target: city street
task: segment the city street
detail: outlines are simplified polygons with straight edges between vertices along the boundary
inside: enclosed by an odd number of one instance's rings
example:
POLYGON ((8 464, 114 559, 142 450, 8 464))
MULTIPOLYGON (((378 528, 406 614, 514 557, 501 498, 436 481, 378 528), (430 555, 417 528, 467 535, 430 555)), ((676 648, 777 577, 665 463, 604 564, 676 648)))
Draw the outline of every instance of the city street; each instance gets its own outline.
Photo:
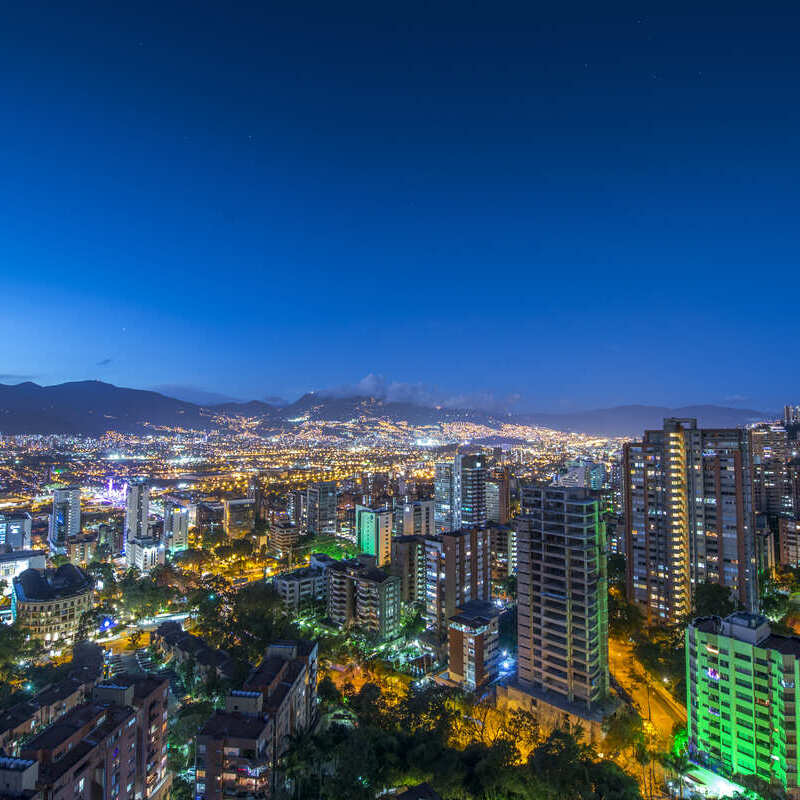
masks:
POLYGON ((675 723, 686 724, 686 711, 668 692, 657 680, 651 682, 649 702, 650 715, 648 715, 648 689, 644 683, 635 683, 629 678, 632 667, 639 676, 644 676, 644 670, 640 663, 634 659, 631 642, 609 639, 609 666, 612 677, 631 695, 642 718, 646 721, 649 716, 655 732, 668 740, 675 723))

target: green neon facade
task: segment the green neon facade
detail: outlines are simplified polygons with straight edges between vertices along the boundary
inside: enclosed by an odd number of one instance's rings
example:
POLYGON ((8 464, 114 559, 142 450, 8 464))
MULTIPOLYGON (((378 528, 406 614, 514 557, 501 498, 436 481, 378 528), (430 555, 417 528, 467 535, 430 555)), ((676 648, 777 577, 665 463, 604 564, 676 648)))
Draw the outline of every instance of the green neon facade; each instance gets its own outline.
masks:
POLYGON ((693 758, 727 777, 737 773, 757 776, 767 781, 778 781, 789 791, 798 787, 797 743, 799 733, 795 702, 797 688, 800 683, 800 637, 772 635, 767 619, 763 616, 737 612, 724 619, 709 617, 696 620, 688 627, 686 634, 687 703, 689 752, 693 758))

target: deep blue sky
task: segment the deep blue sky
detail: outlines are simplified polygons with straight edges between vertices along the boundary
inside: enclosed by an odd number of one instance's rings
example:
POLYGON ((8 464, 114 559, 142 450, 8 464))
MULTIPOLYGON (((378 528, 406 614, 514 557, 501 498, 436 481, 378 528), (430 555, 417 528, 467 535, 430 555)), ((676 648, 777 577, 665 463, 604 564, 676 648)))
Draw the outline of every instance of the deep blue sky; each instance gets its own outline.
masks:
POLYGON ((391 382, 420 384, 435 396, 520 394, 519 407, 545 409, 601 406, 624 402, 727 402, 765 409, 800 400, 797 356, 800 19, 790 4, 719 4, 719 14, 648 13, 647 3, 229 3, 192 2, 65 4, 60 12, 31 2, 5 9, 0 34, 0 265, 0 381, 98 378, 129 386, 185 385, 239 397, 294 396, 311 389, 354 384, 372 372, 391 382))

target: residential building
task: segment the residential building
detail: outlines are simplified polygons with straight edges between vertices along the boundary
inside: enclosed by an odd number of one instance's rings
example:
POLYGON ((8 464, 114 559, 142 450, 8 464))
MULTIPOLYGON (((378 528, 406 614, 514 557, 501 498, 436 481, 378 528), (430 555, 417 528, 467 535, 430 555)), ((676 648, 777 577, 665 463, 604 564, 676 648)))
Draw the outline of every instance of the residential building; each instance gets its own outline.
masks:
POLYGON ((779 525, 779 549, 778 560, 780 564, 793 568, 800 567, 800 520, 793 518, 786 518, 782 517, 778 519, 779 525))
POLYGON ((392 511, 385 507, 373 509, 360 505, 355 506, 355 516, 356 544, 359 552, 375 556, 377 565, 381 567, 389 563, 391 556, 392 522, 393 518, 392 511))
POLYGON ((265 797, 270 795, 273 764, 272 756, 273 730, 273 720, 267 715, 217 711, 206 722, 196 738, 195 800, 220 800, 238 797, 265 797))
POLYGON ((180 623, 175 621, 168 621, 161 624, 151 635, 151 642, 166 660, 174 661, 175 666, 190 663, 193 670, 206 681, 214 673, 219 679, 232 679, 236 673, 236 666, 229 653, 211 647, 201 638, 184 631, 180 623))
POLYGON ((84 566, 90 563, 94 558, 98 543, 98 532, 87 532, 68 539, 66 545, 66 554, 70 561, 75 564, 80 566, 84 566))
POLYGON ((425 540, 426 552, 426 621, 429 628, 445 636, 449 618, 455 614, 456 609, 471 600, 487 600, 491 598, 491 589, 489 533, 488 528, 472 528, 429 537, 425 540))
POLYGON ((116 707, 136 709, 135 772, 134 796, 139 800, 161 800, 168 797, 172 781, 172 775, 167 766, 167 739, 169 682, 167 678, 155 676, 137 676, 122 674, 96 684, 92 693, 93 702, 116 707))
POLYGON ((148 574, 156 567, 165 563, 165 546, 161 538, 140 538, 136 537, 128 540, 125 557, 128 567, 134 567, 144 574, 148 574))
POLYGON ((494 582, 502 583, 511 575, 515 574, 517 568, 516 531, 511 524, 501 525, 489 523, 491 577, 494 582))
POLYGON ((765 616, 737 611, 724 619, 709 617, 696 619, 686 630, 686 655, 688 738, 689 756, 726 775, 754 775, 768 782, 777 781, 794 797, 800 788, 798 769, 798 741, 800 737, 800 717, 796 709, 797 690, 800 685, 800 637, 773 634, 765 616))
POLYGON ((465 688, 472 691, 496 678, 499 670, 499 611, 493 602, 482 600, 473 600, 464 604, 448 622, 448 677, 465 688))
POLYGON ((273 585, 281 598, 287 611, 295 613, 299 611, 302 606, 312 603, 327 603, 327 590, 328 580, 327 569, 313 566, 308 566, 279 574, 273 578, 273 585))
POLYGON ((374 566, 374 558, 360 558, 335 562, 329 566, 328 616, 335 625, 342 627, 352 625, 382 638, 392 637, 399 631, 400 619, 401 579, 395 575, 390 575, 374 566))
POLYGON ((454 530, 473 527, 482 527, 486 525, 487 519, 486 492, 486 466, 485 457, 481 454, 456 454, 454 461, 453 477, 454 483, 453 496, 456 501, 456 511, 454 515, 454 530))
POLYGON ((0 512, 0 553, 4 550, 29 550, 31 546, 32 520, 31 514, 26 512, 18 513, 0 512))
POLYGON ((698 429, 696 419, 665 419, 663 429, 646 431, 642 441, 625 444, 623 455, 623 496, 627 566, 628 599, 640 605, 650 622, 676 623, 685 618, 692 608, 692 586, 707 580, 727 586, 743 606, 752 610, 757 602, 750 465, 747 432, 742 429, 698 429))
POLYGON ((126 504, 123 535, 125 543, 134 538, 147 538, 149 533, 149 518, 150 484, 148 480, 142 478, 129 481, 126 486, 126 504))
POLYGON ((752 503, 754 511, 772 516, 794 516, 795 511, 789 478, 788 463, 792 456, 792 444, 789 439, 789 433, 785 425, 770 423, 760 423, 749 427, 748 434, 752 475, 752 503))
POLYGON ((327 481, 318 483, 308 487, 305 494, 304 513, 304 525, 306 533, 314 535, 335 535, 337 531, 337 485, 335 481, 327 481))
POLYGON ((408 536, 425 536, 434 535, 436 531, 435 518, 435 501, 430 500, 401 501, 396 512, 398 519, 396 530, 397 535, 408 536))
POLYGON ((561 486, 585 488, 595 490, 602 490, 606 477, 606 470, 603 464, 580 459, 578 460, 567 460, 563 468, 556 476, 554 483, 561 486))
POLYGON ((136 742, 137 734, 137 711, 133 707, 109 705, 91 702, 81 705, 24 744, 20 757, 39 761, 38 787, 46 798, 62 800, 80 800, 84 798, 96 798, 104 800, 134 800, 136 796, 137 764, 136 742))
POLYGON ((48 543, 52 554, 64 554, 66 550, 66 542, 69 537, 77 536, 80 531, 80 487, 75 486, 65 488, 55 489, 53 493, 53 503, 52 512, 49 518, 48 543))
POLYGON ((7 596, 12 594, 13 580, 28 569, 44 570, 46 566, 46 555, 43 551, 25 550, 18 550, 6 553, 0 552, 0 581, 5 581, 5 586, 1 588, 1 593, 7 596))
POLYGON ((588 490, 568 487, 543 486, 529 489, 529 513, 516 517, 513 523, 517 533, 518 595, 518 678, 521 686, 534 694, 538 693, 550 703, 591 711, 605 704, 609 689, 608 658, 607 580, 605 539, 598 501, 588 490))
POLYGON ((224 512, 224 523, 226 536, 230 539, 235 538, 240 538, 251 533, 255 524, 255 501, 250 498, 240 498, 238 499, 224 499, 222 503, 224 512))
POLYGON ((28 569, 13 579, 12 604, 12 615, 33 637, 39 639, 52 650, 59 650, 69 646, 73 643, 82 614, 92 609, 93 587, 91 579, 84 571, 70 563, 54 569, 28 569))
POLYGON ((454 468, 453 463, 443 462, 435 464, 434 494, 435 498, 434 503, 435 526, 438 533, 451 532, 455 528, 454 515, 455 509, 454 482, 453 478, 454 468))
POLYGON ((494 472, 490 480, 486 482, 487 521, 502 525, 507 524, 511 517, 511 482, 509 469, 506 465, 494 472))
POLYGON ((180 552, 188 548, 189 541, 188 537, 189 525, 189 510, 188 506, 178 503, 173 500, 164 500, 163 539, 166 549, 173 553, 180 552))
POLYGON ((425 604, 426 578, 426 560, 425 537, 417 535, 392 537, 391 548, 392 553, 390 571, 401 579, 401 602, 409 603, 425 604))
POLYGON ((279 558, 290 557, 294 550, 300 537, 301 532, 300 528, 289 520, 288 516, 282 516, 271 523, 268 538, 268 546, 272 553, 279 558))
POLYGON ((263 699, 263 709, 274 721, 274 739, 272 747, 272 756, 275 762, 288 748, 291 738, 313 726, 317 718, 318 644, 308 640, 281 640, 268 645, 261 663, 250 673, 243 686, 244 691, 258 691, 263 699))
POLYGON ((76 677, 67 677, 43 689, 28 699, 16 703, 0 714, 0 752, 18 757, 24 743, 33 735, 57 721, 61 717, 86 701, 91 684, 76 677))
POLYGON ((225 711, 216 711, 197 736, 196 797, 214 800, 237 796, 269 796, 274 788, 273 778, 276 765, 289 746, 291 739, 314 724, 317 714, 317 671, 318 649, 315 642, 293 640, 276 642, 269 645, 261 662, 249 675, 242 690, 231 692, 227 698, 225 711))
POLYGON ((37 761, 32 759, 23 759, 0 755, 0 799, 5 800, 42 800, 42 792, 38 787, 39 765, 37 761))

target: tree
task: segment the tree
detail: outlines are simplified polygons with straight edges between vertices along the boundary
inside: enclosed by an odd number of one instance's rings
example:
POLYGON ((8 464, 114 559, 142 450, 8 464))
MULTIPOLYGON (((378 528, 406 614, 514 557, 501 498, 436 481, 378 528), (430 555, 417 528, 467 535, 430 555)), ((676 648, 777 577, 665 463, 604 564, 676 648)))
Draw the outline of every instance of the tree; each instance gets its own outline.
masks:
POLYGON ((610 753, 630 751, 631 756, 633 756, 635 748, 643 739, 644 735, 642 717, 633 709, 624 708, 604 721, 603 728, 605 735, 603 746, 605 751, 610 753))
POLYGON ((777 781, 769 782, 755 775, 747 774, 737 773, 731 776, 731 780, 753 793, 762 800, 786 800, 787 794, 782 784, 777 781))
POLYGON ((626 581, 626 557, 622 554, 613 554, 608 556, 607 563, 607 573, 609 586, 623 589, 626 581))
POLYGON ((136 650, 139 646, 143 633, 142 629, 136 629, 130 633, 129 638, 132 649, 136 650))
POLYGON ((676 753, 670 752, 662 756, 661 762, 667 772, 675 777, 679 784, 679 794, 680 800, 684 799, 684 785, 685 779, 690 773, 693 766, 685 753, 676 753))
POLYGON ((317 693, 321 703, 325 706, 332 707, 341 705, 342 701, 342 696, 332 679, 327 674, 318 682, 317 689, 317 693))
POLYGON ((696 585, 694 592, 693 605, 693 612, 696 617, 717 615, 715 616, 725 617, 734 612, 737 607, 736 601, 728 587, 708 580, 704 580, 696 585))

